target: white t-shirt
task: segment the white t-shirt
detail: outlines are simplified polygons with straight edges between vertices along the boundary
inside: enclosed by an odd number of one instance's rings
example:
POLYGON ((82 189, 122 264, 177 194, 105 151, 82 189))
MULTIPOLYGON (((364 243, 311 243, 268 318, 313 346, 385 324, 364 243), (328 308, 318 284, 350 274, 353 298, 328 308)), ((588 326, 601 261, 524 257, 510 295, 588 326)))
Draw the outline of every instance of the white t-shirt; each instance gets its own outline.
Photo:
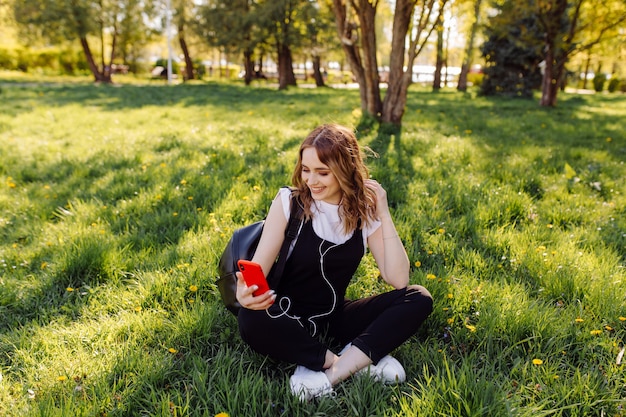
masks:
MULTIPOLYGON (((311 208, 312 214, 312 224, 314 232, 321 238, 334 244, 343 244, 352 236, 352 232, 346 235, 343 230, 343 226, 339 217, 339 206, 322 201, 315 200, 311 208)), ((280 196, 285 217, 288 219, 290 215, 291 191, 287 188, 282 187, 279 191, 278 196, 280 196)), ((367 238, 379 228, 381 224, 379 220, 375 220, 363 228, 364 249, 368 247, 367 242, 367 238)))

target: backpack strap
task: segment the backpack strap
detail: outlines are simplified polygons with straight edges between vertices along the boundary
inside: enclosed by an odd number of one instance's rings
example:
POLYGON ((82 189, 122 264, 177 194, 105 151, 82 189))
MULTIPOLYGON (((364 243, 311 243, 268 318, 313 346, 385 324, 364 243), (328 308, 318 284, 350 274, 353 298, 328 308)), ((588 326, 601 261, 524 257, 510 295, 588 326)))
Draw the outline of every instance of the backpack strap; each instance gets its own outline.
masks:
POLYGON ((303 209, 298 199, 292 196, 291 201, 290 215, 285 233, 285 237, 279 253, 277 262, 272 269, 272 288, 277 289, 283 274, 289 249, 293 240, 297 237, 303 221, 302 217, 303 209))

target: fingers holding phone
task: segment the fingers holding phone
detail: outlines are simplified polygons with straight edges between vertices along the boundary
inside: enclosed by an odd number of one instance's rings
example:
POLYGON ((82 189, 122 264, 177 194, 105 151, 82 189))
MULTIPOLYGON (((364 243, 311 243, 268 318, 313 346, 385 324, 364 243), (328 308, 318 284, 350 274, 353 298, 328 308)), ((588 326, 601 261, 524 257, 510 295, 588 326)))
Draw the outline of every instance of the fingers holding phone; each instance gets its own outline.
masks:
POLYGON ((243 307, 257 310, 269 308, 273 303, 276 297, 274 291, 270 289, 261 267, 259 264, 245 260, 240 260, 238 263, 239 272, 236 273, 238 278, 237 287, 237 299, 243 307))

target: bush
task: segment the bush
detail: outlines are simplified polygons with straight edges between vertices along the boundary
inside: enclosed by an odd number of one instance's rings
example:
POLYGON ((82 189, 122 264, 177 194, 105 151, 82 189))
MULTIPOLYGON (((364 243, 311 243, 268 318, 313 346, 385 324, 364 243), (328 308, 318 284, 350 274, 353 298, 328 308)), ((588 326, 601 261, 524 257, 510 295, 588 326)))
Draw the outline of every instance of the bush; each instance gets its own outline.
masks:
POLYGON ((35 70, 43 70, 47 72, 71 75, 88 70, 88 65, 82 52, 75 49, 68 49, 48 48, 39 50, 25 49, 10 50, 0 49, 0 68, 27 72, 35 70))
POLYGON ((612 76, 610 80, 607 88, 610 93, 617 92, 620 87, 621 82, 620 79, 614 76, 612 76))
POLYGON ((16 57, 14 51, 2 48, 0 48, 0 68, 11 70, 16 70, 16 57))
MULTIPOLYGON (((155 66, 160 66, 166 69, 167 69, 168 65, 168 60, 164 58, 163 58, 156 60, 155 66)), ((175 74, 179 73, 179 66, 177 62, 173 60, 172 61, 172 73, 175 74)))
POLYGON ((607 79, 606 75, 604 74, 596 74, 593 79, 593 83, 594 89, 597 92, 602 92, 604 88, 604 85, 607 79))
POLYGON ((481 71, 481 73, 475 72, 469 72, 467 75, 467 79, 468 85, 470 82, 472 86, 479 86, 483 83, 484 75, 481 71))

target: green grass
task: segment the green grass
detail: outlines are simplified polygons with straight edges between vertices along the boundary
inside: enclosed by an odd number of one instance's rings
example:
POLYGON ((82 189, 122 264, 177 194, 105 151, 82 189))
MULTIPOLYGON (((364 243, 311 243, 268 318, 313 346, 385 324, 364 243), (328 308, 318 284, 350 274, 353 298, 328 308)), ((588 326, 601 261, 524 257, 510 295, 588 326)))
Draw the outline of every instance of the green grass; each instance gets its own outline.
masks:
MULTIPOLYGON (((380 155, 367 159, 373 174, 386 187, 397 225, 412 262, 411 282, 427 285, 435 299, 435 310, 418 334, 394 353, 407 367, 408 382, 396 387, 383 387, 364 377, 337 386, 337 396, 302 405, 289 394, 287 380, 294 366, 276 363, 250 351, 239 338, 235 320, 222 306, 214 283, 219 255, 234 228, 262 218, 278 188, 288 183, 300 141, 317 123, 359 124, 357 91, 325 89, 292 89, 280 92, 268 87, 213 83, 167 86, 160 82, 129 81, 118 87, 56 79, 44 82, 2 73, 0 91, 0 416, 213 416, 221 412, 236 416, 626 416, 626 376, 624 363, 616 363, 626 335, 626 165, 626 98, 622 95, 561 95, 558 108, 542 109, 533 101, 486 98, 448 91, 435 94, 415 87, 410 93, 402 131, 379 133, 363 124, 358 139, 380 155)), ((360 267, 348 294, 361 296, 385 290, 369 256, 360 267)))

